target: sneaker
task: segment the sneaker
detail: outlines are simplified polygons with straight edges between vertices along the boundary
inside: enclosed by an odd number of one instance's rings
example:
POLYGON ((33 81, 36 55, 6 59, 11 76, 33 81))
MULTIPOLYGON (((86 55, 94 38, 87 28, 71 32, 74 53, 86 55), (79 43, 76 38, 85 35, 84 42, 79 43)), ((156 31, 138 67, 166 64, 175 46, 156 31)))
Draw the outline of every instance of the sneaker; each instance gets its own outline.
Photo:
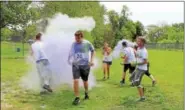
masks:
POLYGON ((50 92, 53 92, 49 85, 44 85, 43 88, 50 92))
POLYGON ((106 78, 109 79, 109 76, 106 78))
POLYGON ((156 81, 154 79, 152 82, 152 86, 154 87, 156 83, 156 81))
POLYGON ((141 98, 137 100, 137 102, 141 102, 146 100, 146 98, 145 97, 141 97, 141 98))
POLYGON ((126 83, 124 81, 120 81, 121 86, 122 86, 126 83))
POLYGON ((89 97, 88 93, 85 93, 85 95, 84 100, 90 99, 89 98, 89 97))
POLYGON ((76 97, 73 102, 73 105, 78 105, 80 102, 80 98, 78 97, 76 97))

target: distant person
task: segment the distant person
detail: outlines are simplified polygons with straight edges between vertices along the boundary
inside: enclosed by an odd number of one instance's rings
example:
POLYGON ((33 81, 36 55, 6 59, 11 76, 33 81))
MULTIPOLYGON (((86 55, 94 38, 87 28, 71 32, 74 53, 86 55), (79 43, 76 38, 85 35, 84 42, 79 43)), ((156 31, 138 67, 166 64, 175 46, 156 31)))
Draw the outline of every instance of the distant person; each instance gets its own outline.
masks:
POLYGON ((80 103, 79 90, 79 78, 81 77, 83 81, 85 90, 85 95, 84 99, 89 99, 88 90, 88 78, 90 70, 90 66, 92 66, 94 65, 93 61, 94 55, 94 48, 92 44, 88 41, 83 39, 83 35, 82 31, 77 31, 75 34, 75 41, 72 45, 68 60, 70 64, 71 64, 70 60, 72 56, 73 58, 72 64, 72 68, 74 83, 74 92, 76 97, 73 102, 74 105, 78 105, 80 103), (89 60, 89 52, 91 52, 90 62, 89 60))
POLYGON ((137 40, 138 50, 137 48, 136 55, 136 62, 131 63, 131 65, 136 66, 136 70, 132 73, 130 79, 135 87, 136 85, 138 89, 138 91, 140 98, 138 101, 144 101, 145 99, 144 92, 144 88, 141 84, 142 78, 144 74, 145 74, 148 69, 147 70, 148 57, 148 53, 145 47, 145 43, 146 43, 145 39, 142 37, 138 37, 137 40))
POLYGON ((112 64, 112 59, 111 50, 112 52, 111 46, 110 48, 107 42, 105 42, 104 45, 102 55, 103 53, 103 69, 104 75, 103 79, 105 80, 106 79, 106 75, 107 75, 107 79, 109 79, 110 75, 110 67, 112 64))
POLYGON ((122 80, 120 81, 121 85, 125 84, 126 73, 128 69, 129 71, 129 73, 132 74, 135 69, 135 66, 132 66, 131 63, 136 61, 135 54, 134 53, 134 49, 132 47, 128 46, 128 43, 124 41, 123 43, 122 41, 123 52, 122 50, 123 56, 120 57, 123 59, 123 66, 124 64, 123 73, 122 80))
MULTIPOLYGON (((154 78, 152 74, 151 76, 151 73, 149 71, 150 63, 148 61, 147 66, 147 72, 146 70, 145 75, 147 75, 152 81, 152 86, 155 86, 156 82, 155 78, 154 78)), ((137 45, 136 45, 135 46, 134 45, 135 55, 138 47, 137 45)))
POLYGON ((39 74, 41 87, 42 87, 41 90, 40 94, 41 92, 41 94, 46 92, 46 90, 50 92, 52 92, 52 89, 50 87, 51 75, 52 73, 49 67, 49 65, 50 65, 47 57, 43 49, 44 48, 44 44, 41 40, 41 38, 42 34, 40 33, 39 32, 36 36, 36 38, 35 42, 31 45, 31 49, 32 51, 31 55, 34 56, 36 62, 36 66, 39 74))

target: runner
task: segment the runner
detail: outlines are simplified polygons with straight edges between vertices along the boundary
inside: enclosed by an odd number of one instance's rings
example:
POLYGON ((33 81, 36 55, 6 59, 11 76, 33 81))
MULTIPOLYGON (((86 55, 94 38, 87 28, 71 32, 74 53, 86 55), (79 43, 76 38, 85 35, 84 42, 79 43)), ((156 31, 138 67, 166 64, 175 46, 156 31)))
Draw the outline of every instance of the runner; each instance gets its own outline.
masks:
MULTIPOLYGON (((147 66, 147 72, 146 70, 145 75, 147 75, 152 81, 152 86, 155 86, 156 82, 155 78, 154 78, 152 74, 151 76, 151 73, 149 71, 150 63, 148 61, 147 66)), ((134 52, 136 53, 138 47, 137 46, 136 44, 134 47, 134 52)))
POLYGON ((127 42, 122 42, 123 50, 123 55, 125 55, 120 57, 123 59, 123 64, 121 65, 124 65, 123 72, 122 80, 120 81, 121 85, 125 84, 126 73, 129 68, 129 73, 131 74, 135 69, 135 67, 133 66, 131 66, 131 62, 135 62, 136 60, 134 52, 134 49, 132 47, 128 46, 127 42))
POLYGON ((49 67, 49 61, 43 49, 44 45, 44 44, 41 40, 41 38, 42 34, 40 33, 39 32, 36 36, 36 41, 31 45, 31 49, 32 51, 31 55, 34 56, 34 57, 36 61, 36 66, 39 74, 41 87, 42 87, 41 90, 40 94, 41 93, 42 94, 46 92, 45 90, 48 90, 46 91, 52 92, 52 89, 50 87, 51 76, 52 72, 49 67))
POLYGON ((134 85, 135 86, 137 86, 140 98, 138 101, 144 101, 145 99, 144 92, 144 88, 141 84, 142 78, 145 73, 147 70, 148 57, 148 53, 145 47, 145 43, 146 43, 145 39, 142 37, 138 37, 137 40, 138 50, 137 48, 136 55, 136 60, 137 58, 136 62, 131 63, 131 65, 136 66, 136 69, 132 74, 130 78, 130 79, 134 85))
POLYGON ((102 55, 103 53, 103 69, 104 75, 103 79, 105 80, 106 79, 106 75, 107 75, 107 79, 111 78, 110 77, 110 67, 112 64, 112 59, 111 50, 113 50, 109 47, 108 43, 105 42, 104 45, 102 55))
POLYGON ((79 78, 81 77, 83 81, 85 90, 85 95, 84 99, 89 99, 88 90, 88 78, 90 70, 90 66, 92 66, 94 65, 93 61, 94 55, 94 48, 92 44, 88 41, 83 39, 83 35, 82 31, 77 31, 75 34, 75 40, 76 40, 72 45, 71 50, 69 54, 69 58, 68 59, 69 63, 71 63, 70 61, 71 57, 73 57, 72 68, 74 83, 74 92, 76 97, 73 102, 74 105, 78 105, 80 103, 79 90, 79 78), (91 53, 90 63, 89 61, 89 50, 91 53))

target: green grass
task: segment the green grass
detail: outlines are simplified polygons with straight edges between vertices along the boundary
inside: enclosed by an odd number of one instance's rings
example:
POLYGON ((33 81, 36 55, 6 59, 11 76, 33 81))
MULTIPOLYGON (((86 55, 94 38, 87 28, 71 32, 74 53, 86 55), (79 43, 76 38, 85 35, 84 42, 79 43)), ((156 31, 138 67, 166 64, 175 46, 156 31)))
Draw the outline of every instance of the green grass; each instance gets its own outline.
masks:
MULTIPOLYGON (((23 56, 23 47, 22 43, 15 43, 11 42, 13 43, 7 42, 1 42, 1 57, 6 58, 22 58, 23 56), (17 47, 18 48, 20 48, 20 52, 16 52, 17 47)), ((24 55, 28 53, 29 49, 30 48, 28 43, 25 43, 24 46, 24 55)))
MULTIPOLYGON (((154 87, 151 86, 151 80, 146 76, 144 76, 142 84, 146 87, 146 95, 147 99, 145 102, 137 103, 135 100, 138 98, 137 89, 129 86, 128 77, 127 75, 127 81, 125 87, 120 87, 119 82, 121 78, 122 71, 122 67, 120 64, 120 59, 114 60, 111 69, 111 75, 110 79, 105 81, 101 81, 103 74, 101 68, 94 71, 97 81, 97 87, 93 88, 90 92, 90 100, 86 101, 82 101, 79 106, 74 106, 71 104, 74 97, 73 90, 65 85, 57 91, 51 94, 47 95, 40 96, 38 92, 28 91, 24 90, 19 87, 19 82, 20 78, 28 71, 30 66, 26 64, 25 59, 21 58, 14 58, 23 55, 9 50, 8 44, 2 43, 1 64, 1 86, 2 97, 1 104, 2 110, 43 110, 81 110, 183 110, 183 73, 183 51, 175 51, 149 50, 149 58, 151 65, 151 72, 157 80, 157 85, 154 87), (11 53, 11 55, 8 54, 11 53)), ((97 52, 97 57, 101 58, 100 52, 97 52)), ((81 96, 83 96, 83 87, 81 90, 81 96)))

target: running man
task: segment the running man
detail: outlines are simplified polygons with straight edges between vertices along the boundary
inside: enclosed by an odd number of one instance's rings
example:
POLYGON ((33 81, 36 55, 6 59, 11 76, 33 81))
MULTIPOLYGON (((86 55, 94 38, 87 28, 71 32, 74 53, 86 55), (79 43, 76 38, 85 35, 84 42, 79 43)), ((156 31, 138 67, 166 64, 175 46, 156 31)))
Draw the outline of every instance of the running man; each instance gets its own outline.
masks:
POLYGON ((81 77, 83 81, 85 90, 85 95, 84 99, 89 99, 88 90, 88 78, 90 70, 90 66, 92 66, 94 65, 93 61, 94 55, 94 48, 92 44, 88 41, 83 39, 83 35, 82 31, 77 31, 75 34, 75 41, 72 45, 71 50, 69 54, 68 62, 71 64, 70 59, 73 58, 72 64, 72 68, 74 83, 74 92, 76 97, 73 102, 74 105, 78 105, 80 103, 79 90, 79 78, 81 77), (89 60, 89 52, 91 52, 91 57, 89 62, 89 60))
POLYGON ((123 73, 122 80, 120 81, 121 85, 125 84, 126 73, 129 68, 129 72, 130 74, 135 70, 135 66, 132 66, 131 63, 136 61, 135 54, 134 53, 134 49, 132 47, 128 46, 127 42, 122 42, 123 51, 123 55, 125 55, 120 57, 122 58, 124 62, 123 66, 124 64, 123 73))
POLYGON ((132 73, 130 79, 134 85, 135 86, 137 86, 140 98, 138 101, 144 101, 145 99, 144 92, 144 88, 141 84, 142 78, 145 73, 147 70, 148 57, 148 53, 145 47, 145 43, 146 43, 145 39, 142 37, 138 37, 137 40, 138 50, 137 48, 136 55, 136 62, 131 63, 131 65, 136 66, 136 70, 132 73))
MULTIPOLYGON (((146 70, 145 75, 147 75, 152 81, 152 86, 155 86, 156 82, 155 78, 153 76, 149 71, 150 63, 148 61, 147 66, 147 72, 146 70)), ((138 48, 136 44, 134 47, 135 55, 136 55, 137 48, 138 48)))
POLYGON ((102 55, 103 53, 103 69, 104 75, 103 79, 105 80, 106 79, 106 75, 107 75, 107 79, 109 79, 110 75, 110 67, 112 64, 112 59, 111 50, 113 50, 109 47, 108 43, 105 42, 104 45, 102 55))
POLYGON ((41 87, 42 87, 41 90, 40 94, 41 93, 42 94, 46 92, 46 90, 50 92, 52 92, 52 89, 50 87, 51 76, 52 72, 49 67, 49 62, 47 57, 43 49, 44 48, 44 44, 41 40, 41 38, 42 34, 40 33, 39 32, 36 36, 36 40, 31 46, 31 51, 32 49, 31 55, 34 56, 34 57, 36 61, 36 66, 39 74, 41 87))

